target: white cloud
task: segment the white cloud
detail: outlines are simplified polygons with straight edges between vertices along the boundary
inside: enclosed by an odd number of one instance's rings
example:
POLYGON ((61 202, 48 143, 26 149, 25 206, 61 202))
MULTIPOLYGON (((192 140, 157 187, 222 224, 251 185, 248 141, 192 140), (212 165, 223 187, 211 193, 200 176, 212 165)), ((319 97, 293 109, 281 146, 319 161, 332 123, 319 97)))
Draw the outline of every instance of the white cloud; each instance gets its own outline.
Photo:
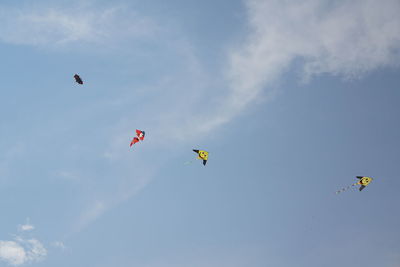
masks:
POLYGON ((29 231, 34 230, 35 227, 31 224, 30 225, 30 220, 31 219, 27 218, 26 223, 22 225, 18 225, 18 230, 21 231, 29 231))
POLYGON ((24 263, 26 258, 26 254, 25 250, 21 245, 14 241, 0 241, 0 258, 4 261, 8 262, 10 264, 15 265, 19 265, 24 263))
MULTIPOLYGON (((47 251, 41 242, 34 238, 26 239, 20 236, 16 236, 13 240, 0 240, 0 260, 4 261, 11 265, 19 265, 27 263, 36 262, 42 260, 47 255, 47 251)), ((26 231, 30 231, 34 229, 34 226, 29 223, 29 217, 26 224, 18 226, 19 231, 25 232, 26 231)))
POLYGON ((19 228, 20 231, 30 231, 34 229, 34 226, 30 224, 23 224, 25 225, 20 225, 19 228))
POLYGON ((11 265, 20 265, 25 263, 29 263, 39 261, 47 255, 47 251, 44 247, 41 242, 35 239, 30 239, 26 240, 18 237, 13 241, 4 241, 0 240, 0 259, 6 262, 11 265))
POLYGON ((38 261, 42 259, 47 255, 47 251, 41 242, 35 239, 31 239, 27 240, 20 239, 20 243, 25 244, 25 248, 27 253, 27 256, 26 261, 29 262, 38 261))
POLYGON ((341 0, 336 2, 315 0, 296 1, 266 0, 248 0, 247 3, 250 31, 243 45, 232 49, 229 56, 229 66, 226 75, 229 82, 230 91, 219 106, 204 117, 198 117, 195 124, 194 130, 200 132, 208 132, 231 120, 262 95, 265 88, 271 92, 275 82, 282 78, 284 73, 291 67, 295 60, 302 62, 302 72, 304 81, 323 72, 344 77, 358 77, 370 71, 387 66, 398 66, 400 56, 400 2, 396 0, 381 1, 367 0, 341 0))

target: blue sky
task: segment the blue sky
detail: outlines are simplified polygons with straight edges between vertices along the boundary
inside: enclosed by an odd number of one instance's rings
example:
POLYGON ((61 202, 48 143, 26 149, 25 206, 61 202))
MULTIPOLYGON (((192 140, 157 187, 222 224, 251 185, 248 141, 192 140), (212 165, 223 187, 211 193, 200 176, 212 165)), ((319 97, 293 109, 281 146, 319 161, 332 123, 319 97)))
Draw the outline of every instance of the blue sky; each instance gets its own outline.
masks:
POLYGON ((370 0, 302 1, 247 0, 237 1, 99 1, 3 1, 0 5, 0 71, 2 75, 0 185, 2 219, 0 223, 0 266, 129 266, 152 267, 333 266, 400 267, 400 235, 398 157, 400 128, 398 121, 399 113, 400 3, 395 0, 380 2, 370 0), (335 191, 354 182, 356 174, 375 177, 372 184, 362 192, 352 190, 336 196, 335 191), (183 163, 195 158, 192 148, 209 150, 211 156, 205 168, 199 160, 187 165, 183 163), (136 128, 146 131, 146 140, 130 149, 129 144, 136 128), (85 83, 82 87, 72 80, 75 73, 80 74, 85 83))

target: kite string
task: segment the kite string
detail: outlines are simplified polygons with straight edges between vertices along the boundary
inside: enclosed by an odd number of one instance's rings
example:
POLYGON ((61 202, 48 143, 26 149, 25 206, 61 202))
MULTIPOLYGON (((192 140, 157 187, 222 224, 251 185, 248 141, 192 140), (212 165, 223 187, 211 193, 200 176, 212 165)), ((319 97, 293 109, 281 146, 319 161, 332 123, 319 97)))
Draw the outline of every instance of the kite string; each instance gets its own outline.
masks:
POLYGON ((354 186, 358 185, 360 183, 355 183, 353 184, 348 186, 337 191, 336 190, 336 194, 338 194, 347 190, 354 186))
MULTIPOLYGON (((192 164, 195 160, 191 160, 186 162, 185 161, 184 165, 192 164)), ((196 157, 196 159, 197 159, 197 158, 196 157)))

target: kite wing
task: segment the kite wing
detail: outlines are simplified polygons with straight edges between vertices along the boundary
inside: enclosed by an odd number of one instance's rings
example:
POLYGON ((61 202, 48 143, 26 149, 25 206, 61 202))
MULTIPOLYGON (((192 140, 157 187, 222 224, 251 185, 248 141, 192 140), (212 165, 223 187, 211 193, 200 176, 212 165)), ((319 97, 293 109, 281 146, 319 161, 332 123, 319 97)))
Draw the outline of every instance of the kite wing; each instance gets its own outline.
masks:
POLYGON ((136 143, 140 141, 139 140, 137 137, 134 137, 131 142, 130 145, 130 147, 136 143))
POLYGON ((360 186, 359 191, 361 191, 367 186, 361 185, 361 188, 360 186))
POLYGON ((83 82, 79 75, 75 74, 74 76, 75 80, 78 84, 83 84, 83 82))

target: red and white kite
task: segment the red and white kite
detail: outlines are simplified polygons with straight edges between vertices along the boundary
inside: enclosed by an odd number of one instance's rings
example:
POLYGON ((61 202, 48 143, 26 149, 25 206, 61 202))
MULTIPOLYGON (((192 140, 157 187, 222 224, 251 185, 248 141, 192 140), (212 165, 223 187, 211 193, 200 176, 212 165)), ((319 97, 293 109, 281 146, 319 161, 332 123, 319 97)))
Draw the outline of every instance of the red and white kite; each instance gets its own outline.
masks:
POLYGON ((145 136, 145 132, 144 131, 138 130, 136 128, 136 136, 138 137, 134 137, 131 142, 130 145, 131 146, 139 142, 139 141, 143 141, 145 136))
POLYGON ((143 141, 145 136, 145 132, 140 130, 137 130, 136 128, 136 134, 138 138, 142 141, 143 141))

